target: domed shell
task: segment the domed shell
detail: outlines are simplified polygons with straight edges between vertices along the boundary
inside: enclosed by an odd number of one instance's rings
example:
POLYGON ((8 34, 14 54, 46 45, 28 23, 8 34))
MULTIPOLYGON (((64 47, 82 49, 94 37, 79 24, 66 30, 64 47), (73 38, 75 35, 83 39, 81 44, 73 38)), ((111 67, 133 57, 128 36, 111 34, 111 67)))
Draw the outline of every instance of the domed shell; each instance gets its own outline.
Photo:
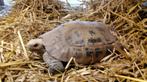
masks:
POLYGON ((96 62, 103 58, 106 54, 107 49, 113 45, 110 45, 116 41, 116 39, 110 32, 110 31, 106 25, 100 22, 96 22, 80 21, 72 21, 60 25, 54 29, 40 36, 43 40, 43 43, 48 54, 53 57, 61 61, 65 61, 66 62, 72 57, 74 57, 77 62, 83 64, 88 64, 96 62))

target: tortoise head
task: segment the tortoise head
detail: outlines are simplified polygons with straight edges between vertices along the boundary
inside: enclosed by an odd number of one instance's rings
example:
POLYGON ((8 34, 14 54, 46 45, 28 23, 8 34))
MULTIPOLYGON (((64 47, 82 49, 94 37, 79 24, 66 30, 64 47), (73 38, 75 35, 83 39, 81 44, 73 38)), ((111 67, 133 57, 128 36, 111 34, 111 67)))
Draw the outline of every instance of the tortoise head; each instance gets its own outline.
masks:
POLYGON ((30 51, 35 52, 39 54, 43 54, 45 51, 45 49, 42 39, 33 39, 31 40, 27 43, 27 47, 30 51))

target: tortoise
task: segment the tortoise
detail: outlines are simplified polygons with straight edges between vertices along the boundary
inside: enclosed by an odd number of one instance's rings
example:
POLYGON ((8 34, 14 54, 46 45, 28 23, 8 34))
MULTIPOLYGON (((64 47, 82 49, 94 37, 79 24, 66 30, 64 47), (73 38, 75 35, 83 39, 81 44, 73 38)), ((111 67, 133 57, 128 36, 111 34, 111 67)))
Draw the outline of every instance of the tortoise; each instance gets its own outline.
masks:
POLYGON ((37 53, 43 55, 43 60, 48 64, 49 68, 49 72, 52 74, 57 73, 57 71, 61 71, 62 72, 64 71, 64 67, 62 62, 67 62, 69 61, 71 57, 75 58, 75 61, 80 64, 86 65, 93 64, 100 61, 102 58, 106 56, 108 49, 113 49, 113 43, 115 43, 116 39, 116 37, 111 33, 109 28, 108 27, 108 26, 101 22, 80 21, 71 21, 66 23, 65 23, 58 26, 54 29, 43 34, 38 37, 38 38, 30 40, 27 44, 28 49, 37 53))

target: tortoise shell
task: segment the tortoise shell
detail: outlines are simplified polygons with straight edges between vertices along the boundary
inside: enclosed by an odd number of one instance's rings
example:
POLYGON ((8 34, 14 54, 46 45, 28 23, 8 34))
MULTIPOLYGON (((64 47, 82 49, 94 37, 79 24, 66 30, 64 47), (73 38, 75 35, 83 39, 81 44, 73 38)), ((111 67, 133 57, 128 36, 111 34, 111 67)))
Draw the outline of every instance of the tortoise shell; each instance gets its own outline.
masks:
POLYGON ((112 44, 116 41, 116 37, 114 37, 106 25, 100 22, 96 22, 80 21, 72 21, 60 25, 54 29, 44 34, 39 36, 39 38, 41 38, 45 47, 45 49, 49 56, 51 56, 58 60, 66 62, 72 57, 74 57, 77 63, 84 64, 89 64, 94 63, 98 61, 103 58, 106 54, 107 49, 112 48, 112 44))

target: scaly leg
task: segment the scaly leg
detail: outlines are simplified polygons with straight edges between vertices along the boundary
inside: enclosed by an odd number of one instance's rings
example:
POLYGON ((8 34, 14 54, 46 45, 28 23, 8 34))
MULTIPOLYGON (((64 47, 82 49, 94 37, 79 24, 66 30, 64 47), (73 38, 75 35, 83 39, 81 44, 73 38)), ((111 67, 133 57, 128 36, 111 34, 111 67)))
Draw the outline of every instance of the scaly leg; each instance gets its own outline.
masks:
POLYGON ((49 66, 49 70, 50 74, 53 74, 51 75, 58 73, 60 73, 64 71, 64 67, 61 61, 58 60, 49 55, 46 51, 43 55, 43 59, 49 66))

